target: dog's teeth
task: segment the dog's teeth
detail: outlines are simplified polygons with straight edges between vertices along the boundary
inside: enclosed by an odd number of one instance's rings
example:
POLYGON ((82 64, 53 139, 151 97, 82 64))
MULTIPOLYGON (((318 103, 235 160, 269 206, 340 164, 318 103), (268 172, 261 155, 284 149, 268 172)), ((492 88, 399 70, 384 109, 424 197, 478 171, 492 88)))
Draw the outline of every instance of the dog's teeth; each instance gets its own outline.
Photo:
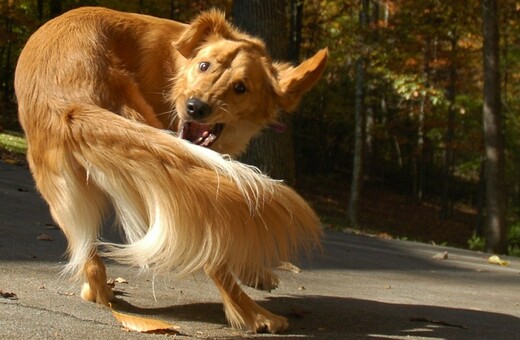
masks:
POLYGON ((216 140, 217 136, 213 134, 209 134, 209 135, 204 141, 201 145, 207 147, 208 147, 216 140))

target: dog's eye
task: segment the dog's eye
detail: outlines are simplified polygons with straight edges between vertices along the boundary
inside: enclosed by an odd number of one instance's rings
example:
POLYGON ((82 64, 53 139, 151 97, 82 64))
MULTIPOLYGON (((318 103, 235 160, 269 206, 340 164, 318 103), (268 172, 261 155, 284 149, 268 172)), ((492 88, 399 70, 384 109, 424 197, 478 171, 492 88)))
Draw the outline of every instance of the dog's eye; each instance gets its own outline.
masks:
POLYGON ((241 94, 246 92, 246 86, 241 82, 237 82, 239 83, 234 84, 234 91, 239 94, 241 94))
POLYGON ((201 62, 199 65, 199 70, 202 72, 204 72, 208 70, 210 66, 210 63, 208 62, 201 62))

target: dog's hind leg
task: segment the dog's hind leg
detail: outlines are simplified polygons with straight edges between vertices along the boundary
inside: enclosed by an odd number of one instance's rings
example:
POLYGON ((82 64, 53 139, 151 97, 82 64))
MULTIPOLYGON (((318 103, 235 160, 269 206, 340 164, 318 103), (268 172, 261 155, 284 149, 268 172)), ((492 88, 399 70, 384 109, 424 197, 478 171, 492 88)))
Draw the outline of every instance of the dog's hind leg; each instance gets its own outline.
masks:
POLYGON ((108 286, 107 281, 106 269, 98 255, 94 253, 94 254, 87 262, 84 267, 84 270, 87 282, 82 285, 81 296, 84 300, 99 303, 108 306, 110 301, 113 299, 113 294, 111 288, 108 286))
POLYGON ((36 156, 29 152, 29 159, 37 187, 50 206, 51 214, 64 233, 68 242, 68 253, 70 260, 65 270, 72 273, 78 278, 82 276, 86 277, 87 281, 82 288, 81 297, 86 300, 106 305, 113 297, 112 292, 107 284, 105 267, 96 253, 96 243, 101 223, 109 205, 105 194, 97 185, 89 180, 87 171, 75 161, 65 155, 61 146, 40 152, 36 156), (54 164, 48 160, 56 160, 54 164))
POLYGON ((206 274, 213 279, 222 297, 226 316, 232 327, 239 328, 246 327, 255 332, 264 333, 264 332, 277 333, 285 330, 288 326, 287 318, 273 314, 261 307, 246 294, 240 287, 231 273, 226 269, 221 269, 215 270, 206 268, 206 274))

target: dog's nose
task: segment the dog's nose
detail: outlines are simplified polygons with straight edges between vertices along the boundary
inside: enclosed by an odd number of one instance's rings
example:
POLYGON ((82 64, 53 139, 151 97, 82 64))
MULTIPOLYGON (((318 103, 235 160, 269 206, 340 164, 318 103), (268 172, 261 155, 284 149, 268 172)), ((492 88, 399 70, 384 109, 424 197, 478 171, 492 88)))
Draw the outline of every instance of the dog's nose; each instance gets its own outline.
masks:
POLYGON ((197 98, 191 98, 187 103, 187 112, 189 116, 195 119, 201 119, 207 117, 211 112, 211 107, 206 103, 202 101, 197 98))

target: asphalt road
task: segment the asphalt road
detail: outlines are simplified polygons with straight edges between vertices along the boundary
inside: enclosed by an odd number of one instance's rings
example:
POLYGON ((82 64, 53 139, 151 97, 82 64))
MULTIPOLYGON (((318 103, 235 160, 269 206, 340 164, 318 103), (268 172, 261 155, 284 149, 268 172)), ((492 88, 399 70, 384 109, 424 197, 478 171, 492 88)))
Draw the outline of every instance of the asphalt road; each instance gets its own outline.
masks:
MULTIPOLYGON (((323 252, 299 263, 303 271, 299 274, 280 270, 281 282, 279 289, 269 293, 246 289, 249 294, 268 310, 288 317, 291 325, 288 331, 280 335, 253 334, 232 329, 227 325, 218 293, 211 281, 201 274, 178 280, 168 276, 155 277, 115 263, 108 263, 109 277, 124 278, 129 283, 116 283, 121 304, 126 310, 142 316, 158 318, 179 326, 178 338, 247 338, 386 339, 520 339, 520 259, 501 257, 510 262, 508 266, 488 264, 486 254, 403 241, 389 240, 337 232, 327 230, 323 252), (447 259, 434 259, 435 255, 447 252, 447 259)), ((79 296, 80 286, 59 273, 65 260, 63 256, 66 246, 63 235, 54 225, 45 204, 35 190, 27 168, 0 163, 0 289, 5 296, 14 293, 17 299, 0 296, 0 339, 115 339, 152 338, 165 335, 135 333, 123 330, 107 308, 82 301, 79 296)))

